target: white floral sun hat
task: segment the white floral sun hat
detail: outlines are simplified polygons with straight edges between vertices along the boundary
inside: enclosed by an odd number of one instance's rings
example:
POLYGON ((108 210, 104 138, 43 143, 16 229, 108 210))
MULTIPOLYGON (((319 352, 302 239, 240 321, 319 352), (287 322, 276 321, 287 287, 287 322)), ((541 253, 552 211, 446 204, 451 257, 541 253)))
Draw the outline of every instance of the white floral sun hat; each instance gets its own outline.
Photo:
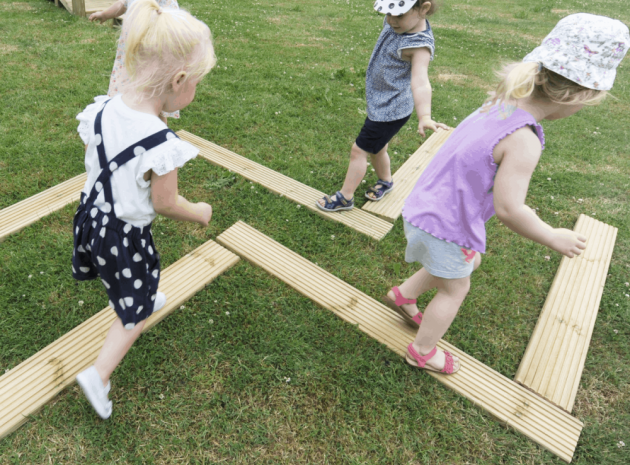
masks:
POLYGON ((374 4, 374 10, 380 13, 387 14, 394 16, 398 16, 404 14, 410 10, 417 1, 418 0, 376 0, 374 4))
POLYGON ((536 48, 524 58, 522 62, 539 62, 546 68, 559 74, 587 88, 598 90, 611 90, 616 76, 616 68, 624 57, 630 45, 630 34, 628 28, 620 21, 606 17, 583 13, 578 13, 566 17, 559 21, 549 35, 545 38, 540 46, 536 48))

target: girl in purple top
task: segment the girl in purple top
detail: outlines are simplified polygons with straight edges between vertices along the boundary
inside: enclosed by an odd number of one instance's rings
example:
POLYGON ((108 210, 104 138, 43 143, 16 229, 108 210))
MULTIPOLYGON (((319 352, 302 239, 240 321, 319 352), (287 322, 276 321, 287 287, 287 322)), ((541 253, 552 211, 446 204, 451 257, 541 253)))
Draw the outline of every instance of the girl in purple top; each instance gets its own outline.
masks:
POLYGON ((588 14, 575 14, 562 19, 542 43, 520 63, 507 66, 494 97, 459 125, 423 173, 403 207, 405 234, 407 239, 406 262, 421 262, 423 267, 400 286, 392 289, 384 300, 408 321, 420 326, 416 338, 408 347, 407 362, 413 366, 450 374, 457 372, 460 366, 458 359, 447 352, 437 350, 436 345, 449 328, 470 288, 470 273, 479 266, 486 249, 485 223, 496 213, 501 222, 517 233, 542 244, 570 258, 580 254, 586 246, 586 237, 567 229, 555 229, 542 221, 525 203, 529 182, 544 147, 544 136, 539 121, 561 119, 576 113, 585 105, 595 105, 601 101, 613 84, 617 67, 630 45, 629 29, 620 21, 588 14), (434 287, 438 292, 426 308, 424 316, 418 310, 415 298, 434 287))

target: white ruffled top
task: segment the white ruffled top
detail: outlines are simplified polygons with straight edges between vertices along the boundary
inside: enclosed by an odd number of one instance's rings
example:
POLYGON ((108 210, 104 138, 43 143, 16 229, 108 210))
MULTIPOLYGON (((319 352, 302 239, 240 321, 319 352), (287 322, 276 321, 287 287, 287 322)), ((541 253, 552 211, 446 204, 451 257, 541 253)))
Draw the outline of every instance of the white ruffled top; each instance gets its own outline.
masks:
MULTIPOLYGON (((156 216, 151 199, 151 182, 143 179, 145 173, 151 170, 158 175, 164 175, 181 166, 198 155, 199 151, 196 147, 177 138, 173 138, 129 161, 114 172, 111 181, 114 203, 114 212, 119 219, 138 227, 146 226, 152 222, 156 216)), ((102 115, 102 133, 105 150, 108 162, 129 146, 167 127, 158 117, 131 109, 123 102, 120 94, 110 100, 102 115)), ((85 165, 88 176, 83 192, 89 194, 100 173, 100 166, 95 142, 94 121, 104 102, 111 98, 104 96, 97 96, 93 104, 88 105, 76 118, 79 122, 78 131, 81 138, 87 146, 85 157, 85 165)), ((101 208, 106 202, 102 191, 94 204, 101 208)))

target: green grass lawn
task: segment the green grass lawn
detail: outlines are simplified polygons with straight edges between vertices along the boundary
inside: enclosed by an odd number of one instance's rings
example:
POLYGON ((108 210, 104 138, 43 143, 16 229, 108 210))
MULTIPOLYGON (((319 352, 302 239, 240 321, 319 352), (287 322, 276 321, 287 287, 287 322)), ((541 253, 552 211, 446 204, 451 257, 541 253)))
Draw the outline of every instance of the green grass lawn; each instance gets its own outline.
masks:
MULTIPOLYGON (((109 422, 99 420, 75 384, 63 392, 15 433, 0 441, 0 463, 286 463, 479 464, 562 463, 559 459, 491 417, 420 370, 411 370, 400 357, 258 268, 243 261, 215 281, 137 342, 112 378, 114 412, 109 422)), ((333 192, 343 184, 350 148, 365 118, 365 70, 384 17, 374 14, 371 0, 257 0, 182 0, 182 5, 212 28, 219 64, 199 86, 196 99, 171 126, 187 130, 322 191, 333 192)), ((576 464, 626 464, 630 462, 630 297, 630 62, 626 59, 619 71, 612 98, 569 119, 543 123, 548 144, 532 180, 527 203, 553 226, 572 228, 581 212, 620 228, 574 412, 585 424, 574 458, 576 464)), ((77 19, 47 0, 0 1, 0 208, 4 208, 84 171, 82 144, 76 132, 76 114, 108 88, 118 30, 77 19)), ((159 218, 153 227, 164 268, 241 219, 376 299, 417 269, 404 262, 405 242, 400 219, 385 240, 377 242, 308 211, 199 158, 180 170, 180 191, 191 200, 211 202, 215 213, 209 229, 159 218)), ((627 0, 537 0, 443 0, 443 8, 431 20, 436 38, 436 57, 430 68, 434 119, 454 126, 482 103, 502 62, 521 59, 568 13, 583 11, 611 16, 630 23, 627 0)), ((9 370, 108 305, 101 283, 76 283, 71 279, 72 217, 77 205, 70 205, 0 243, 0 373, 9 370)), ((488 224, 488 253, 472 280, 471 291, 445 339, 508 377, 513 379, 560 261, 559 254, 521 238, 493 219, 488 224)), ((393 169, 398 168, 420 143, 415 115, 389 146, 393 169)), ((369 171, 368 184, 377 178, 369 171)))

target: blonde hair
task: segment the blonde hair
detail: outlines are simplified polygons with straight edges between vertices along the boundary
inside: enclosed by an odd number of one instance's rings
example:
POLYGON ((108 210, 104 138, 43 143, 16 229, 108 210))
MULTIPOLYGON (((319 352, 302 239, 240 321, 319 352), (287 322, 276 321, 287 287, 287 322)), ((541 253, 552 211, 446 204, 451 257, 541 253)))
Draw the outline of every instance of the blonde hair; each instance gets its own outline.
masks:
POLYGON ((124 21, 122 35, 126 41, 125 67, 129 78, 128 86, 133 87, 140 96, 149 97, 163 94, 172 88, 172 80, 180 71, 185 73, 183 83, 190 79, 200 80, 217 64, 209 27, 182 9, 162 9, 155 0, 137 0, 131 7, 127 17, 124 21))
POLYGON ((493 95, 485 103, 492 105, 499 101, 506 102, 515 99, 521 99, 531 96, 535 98, 548 100, 555 103, 571 105, 573 104, 598 105, 607 95, 606 91, 596 90, 587 88, 539 65, 535 61, 525 63, 513 63, 505 65, 497 74, 502 79, 493 95))

